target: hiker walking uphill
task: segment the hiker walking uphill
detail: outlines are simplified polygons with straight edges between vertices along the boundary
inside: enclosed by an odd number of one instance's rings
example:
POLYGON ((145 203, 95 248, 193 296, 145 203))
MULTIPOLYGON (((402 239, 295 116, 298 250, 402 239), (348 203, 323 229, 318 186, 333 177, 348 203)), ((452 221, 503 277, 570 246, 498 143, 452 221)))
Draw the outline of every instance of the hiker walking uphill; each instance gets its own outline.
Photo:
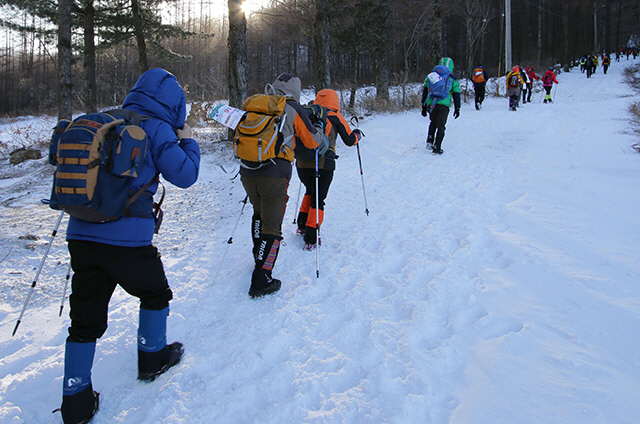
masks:
POLYGON ((543 74, 542 78, 543 86, 546 92, 545 97, 543 103, 553 103, 551 96, 551 90, 554 83, 558 84, 557 80, 552 67, 551 67, 543 74))
POLYGON ((152 211, 153 196, 158 186, 157 174, 161 174, 165 180, 181 188, 187 188, 196 182, 199 172, 200 152, 189 127, 185 124, 186 112, 185 94, 174 75, 162 69, 157 68, 144 72, 125 99, 122 107, 145 117, 139 124, 148 137, 148 151, 134 178, 130 181, 129 192, 135 193, 146 186, 145 193, 130 205, 132 214, 109 222, 96 223, 70 217, 67 232, 68 247, 73 271, 72 292, 69 298, 71 323, 65 347, 65 361, 61 412, 65 424, 87 422, 98 410, 98 393, 93 391, 91 373, 97 342, 107 328, 108 303, 118 284, 128 293, 140 299, 137 351, 138 355, 138 380, 151 381, 179 362, 183 353, 183 345, 179 342, 166 345, 166 324, 172 292, 166 278, 159 252, 152 244, 157 219, 152 211))
POLYGON ((452 74, 454 67, 454 63, 452 59, 445 56, 427 77, 425 81, 422 97, 422 116, 426 117, 429 113, 430 119, 427 141, 427 147, 432 149, 433 154, 443 154, 441 146, 445 133, 445 128, 451 104, 452 98, 455 106, 454 113, 454 119, 457 119, 460 115, 461 102, 460 97, 460 85, 456 76, 452 74))
MULTIPOLYGON (((281 281, 272 277, 272 272, 279 250, 282 237, 282 223, 288 198, 287 191, 292 172, 295 145, 299 143, 312 150, 317 148, 321 155, 328 149, 328 141, 323 135, 323 128, 316 128, 309 119, 303 106, 299 104, 301 91, 301 82, 298 77, 288 73, 282 73, 272 85, 275 95, 270 97, 275 102, 284 102, 284 110, 278 136, 279 145, 273 157, 260 162, 254 162, 241 158, 240 174, 242 183, 253 207, 252 229, 253 251, 255 265, 252 274, 249 295, 255 298, 273 293, 281 289, 281 281)), ((245 105, 252 100, 253 96, 245 101, 245 105)), ((257 146, 258 137, 253 138, 257 146)))
POLYGON ((587 78, 591 78, 591 77, 593 73, 594 64, 594 60, 592 56, 588 56, 585 65, 585 67, 587 78))
POLYGON ((472 79, 474 84, 475 102, 475 106, 476 110, 480 110, 482 106, 482 102, 484 101, 486 88, 486 83, 489 79, 487 74, 482 65, 478 65, 478 67, 473 71, 473 75, 472 79))
POLYGON ((526 104, 527 102, 526 98, 527 96, 528 89, 531 82, 531 81, 527 73, 524 68, 520 67, 519 66, 519 71, 521 78, 522 76, 523 83, 521 88, 522 98, 522 104, 526 104))
POLYGON ((605 54, 602 61, 603 71, 606 76, 609 67, 611 63, 610 57, 609 56, 605 54))
POLYGON ((507 90, 506 95, 509 99, 509 109, 516 112, 521 92, 521 88, 524 84, 524 81, 520 73, 520 68, 516 65, 507 75, 506 80, 507 90))
POLYGON ((352 130, 342 114, 338 95, 333 89, 323 89, 317 93, 314 104, 327 109, 327 122, 325 130, 329 143, 329 148, 323 157, 318 158, 318 191, 316 195, 315 172, 315 158, 302 159, 296 152, 296 164, 298 175, 306 189, 297 218, 298 234, 302 234, 305 244, 303 250, 314 250, 319 242, 317 238, 317 229, 322 223, 324 219, 324 201, 328 193, 336 165, 336 142, 338 135, 347 146, 352 146, 358 143, 363 136, 359 129, 352 130), (318 222, 315 221, 318 215, 318 222))
POLYGON ((528 76, 527 89, 527 97, 526 101, 530 103, 531 101, 532 94, 533 88, 533 84, 534 80, 539 80, 541 79, 537 75, 532 67, 527 67, 526 66, 525 71, 528 76))

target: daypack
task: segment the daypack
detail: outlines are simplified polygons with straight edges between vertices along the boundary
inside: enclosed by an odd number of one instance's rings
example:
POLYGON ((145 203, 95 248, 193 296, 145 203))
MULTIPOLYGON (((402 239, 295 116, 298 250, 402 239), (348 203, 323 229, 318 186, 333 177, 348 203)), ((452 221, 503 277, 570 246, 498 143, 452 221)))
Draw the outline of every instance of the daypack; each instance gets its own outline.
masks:
MULTIPOLYGON (((303 106, 310 120, 318 129, 318 131, 323 131, 323 137, 328 139, 325 130, 327 126, 327 108, 317 104, 303 106)), ((307 147, 301 142, 296 142, 294 150, 295 158, 299 160, 314 160, 316 149, 311 149, 307 147)))
POLYGON ((123 216, 149 216, 154 208, 152 195, 140 197, 152 183, 157 180, 157 175, 147 184, 135 193, 129 190, 131 179, 137 177, 137 173, 144 161, 148 150, 148 138, 143 129, 138 126, 142 118, 136 112, 118 109, 112 111, 81 115, 72 121, 62 120, 55 127, 49 150, 49 163, 56 166, 52 191, 49 204, 52 209, 64 211, 72 216, 88 222, 98 223, 114 221, 123 216))
POLYGON ((247 112, 236 128, 233 143, 234 155, 241 160, 241 166, 250 169, 258 169, 278 156, 293 162, 293 152, 288 148, 282 148, 283 138, 281 131, 286 118, 285 108, 286 104, 286 96, 271 94, 257 94, 246 99, 241 108, 247 112))
POLYGON ((452 85, 451 72, 447 66, 441 65, 437 65, 434 69, 427 77, 427 81, 428 95, 424 105, 425 107, 429 98, 433 99, 432 108, 438 101, 448 98, 452 85))
POLYGON ((515 74, 511 73, 508 78, 507 83, 508 87, 514 88, 515 87, 520 87, 520 78, 519 74, 515 74))
POLYGON ((542 78, 543 83, 547 85, 551 84, 553 81, 553 77, 552 73, 548 72, 544 74, 542 78))
POLYGON ((483 68, 476 68, 473 73, 473 75, 472 79, 474 83, 482 83, 486 82, 486 80, 484 76, 484 72, 483 68))

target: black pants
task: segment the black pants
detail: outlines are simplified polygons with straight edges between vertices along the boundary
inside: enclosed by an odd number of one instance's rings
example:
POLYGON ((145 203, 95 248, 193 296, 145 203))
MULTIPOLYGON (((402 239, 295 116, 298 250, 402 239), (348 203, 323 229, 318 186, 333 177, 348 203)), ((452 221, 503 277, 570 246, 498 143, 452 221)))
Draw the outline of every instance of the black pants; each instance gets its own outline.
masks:
MULTIPOLYGON (((298 175, 306 190, 304 195, 310 195, 311 208, 316 208, 315 172, 315 168, 297 168, 298 175)), ((334 171, 332 170, 319 169, 318 190, 319 209, 324 211, 324 202, 327 196, 333 177, 334 171)))
POLYGON ((476 84, 474 85, 475 97, 475 103, 476 107, 484 101, 485 97, 485 90, 486 88, 484 83, 480 84, 476 84))
POLYGON ((532 89, 533 85, 534 84, 531 83, 527 84, 527 102, 531 102, 532 93, 532 89))
POLYGON ((72 292, 69 298, 71 323, 68 341, 75 342, 91 342, 101 337, 107 329, 108 305, 116 286, 120 285, 127 293, 140 299, 141 307, 148 310, 161 310, 167 308, 173 296, 165 275, 160 255, 155 246, 133 247, 122 247, 87 241, 69 240, 68 246, 71 257, 71 262, 74 273, 72 281, 72 292))
POLYGON ((441 145, 445 134, 446 124, 448 118, 449 112, 449 107, 445 106, 437 103, 435 107, 430 114, 430 124, 428 132, 430 137, 434 137, 434 149, 438 150, 441 149, 441 145))

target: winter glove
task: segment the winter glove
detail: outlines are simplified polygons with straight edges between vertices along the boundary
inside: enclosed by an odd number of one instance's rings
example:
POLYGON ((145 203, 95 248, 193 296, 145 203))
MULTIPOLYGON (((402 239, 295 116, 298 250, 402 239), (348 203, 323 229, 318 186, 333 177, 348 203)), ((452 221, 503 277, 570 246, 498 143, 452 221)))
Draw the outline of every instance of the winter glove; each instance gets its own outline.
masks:
POLYGON ((460 109, 455 109, 455 110, 453 115, 455 120, 456 119, 460 116, 460 109))
POLYGON ((428 113, 428 106, 426 105, 425 104, 422 108, 422 109, 421 113, 423 117, 426 117, 428 113))
POLYGON ((352 132, 357 134, 358 138, 358 141, 365 137, 364 133, 359 129, 354 129, 352 132))
POLYGON ((192 138, 192 131, 190 127, 185 123, 182 129, 178 129, 176 130, 176 134, 179 140, 181 140, 187 138, 192 138))
POLYGON ((325 153, 329 150, 330 143, 328 137, 325 135, 323 135, 322 140, 320 144, 317 148, 318 155, 322 157, 324 157, 325 153))

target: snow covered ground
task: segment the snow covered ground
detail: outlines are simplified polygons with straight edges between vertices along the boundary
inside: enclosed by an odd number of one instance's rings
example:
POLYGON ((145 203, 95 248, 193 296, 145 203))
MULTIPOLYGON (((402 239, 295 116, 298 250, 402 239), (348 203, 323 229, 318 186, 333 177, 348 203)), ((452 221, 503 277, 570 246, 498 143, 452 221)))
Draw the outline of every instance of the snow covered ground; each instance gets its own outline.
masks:
MULTIPOLYGON (((627 106, 639 98, 623 81, 624 60, 590 79, 576 70, 561 74, 552 105, 541 104, 541 93, 515 113, 507 110, 507 99, 490 97, 480 112, 467 103, 457 121, 450 116, 442 156, 432 156, 423 146, 429 121, 417 112, 368 116, 360 124, 366 135, 360 149, 365 180, 361 179, 356 148, 339 145, 338 167, 327 201, 318 279, 315 252, 304 252, 293 222, 299 185, 297 176, 291 181, 282 248, 273 274, 284 282, 278 294, 254 301, 247 296, 252 265, 249 231, 250 205, 241 213, 244 193, 239 179, 232 180, 218 165, 230 166, 229 153, 207 148, 198 183, 187 191, 168 186, 163 228, 156 238, 174 294, 167 338, 185 343, 184 362, 151 384, 137 382, 136 341, 138 302, 118 289, 111 302, 109 328, 99 343, 93 370, 93 387, 101 393, 101 407, 93 423, 381 423, 416 424, 637 423, 640 416, 640 331, 640 225, 640 157, 630 146, 638 141, 631 131, 627 106)), ((16 336, 10 336, 59 215, 39 202, 49 194, 51 169, 44 159, 19 165, 12 171, 5 160, 0 189, 0 423, 59 423, 61 416, 50 412, 60 405, 68 304, 59 318, 69 259, 63 237, 67 218, 63 220, 16 336)))

